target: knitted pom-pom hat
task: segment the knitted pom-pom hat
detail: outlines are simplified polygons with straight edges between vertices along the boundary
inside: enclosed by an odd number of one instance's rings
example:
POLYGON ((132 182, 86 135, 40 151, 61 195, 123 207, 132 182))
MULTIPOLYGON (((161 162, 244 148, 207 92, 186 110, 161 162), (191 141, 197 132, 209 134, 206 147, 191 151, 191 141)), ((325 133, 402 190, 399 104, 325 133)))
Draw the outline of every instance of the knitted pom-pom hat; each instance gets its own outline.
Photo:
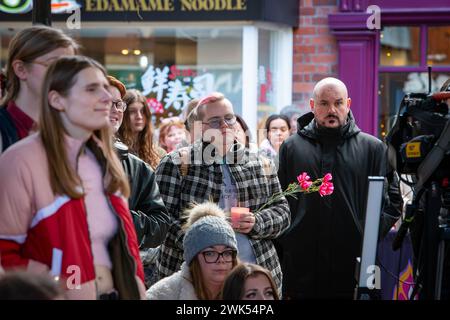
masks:
POLYGON ((235 234, 229 223, 227 222, 225 212, 212 202, 206 202, 201 204, 195 205, 190 209, 186 210, 187 222, 184 227, 185 231, 185 234, 183 242, 184 250, 184 258, 188 266, 197 254, 206 248, 217 245, 225 245, 237 251, 237 243, 235 234))

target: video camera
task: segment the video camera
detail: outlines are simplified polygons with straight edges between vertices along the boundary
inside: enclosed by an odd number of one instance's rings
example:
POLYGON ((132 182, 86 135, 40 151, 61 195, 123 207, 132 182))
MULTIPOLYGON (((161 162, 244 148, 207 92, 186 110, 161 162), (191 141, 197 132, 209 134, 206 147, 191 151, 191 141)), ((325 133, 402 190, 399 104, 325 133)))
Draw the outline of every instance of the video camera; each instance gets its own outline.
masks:
POLYGON ((449 217, 450 201, 450 123, 449 106, 446 102, 450 97, 450 89, 446 91, 432 94, 416 93, 409 93, 402 99, 395 123, 386 138, 389 149, 389 160, 394 169, 399 173, 402 181, 411 187, 414 195, 412 203, 407 205, 405 216, 392 246, 394 250, 399 249, 408 230, 411 232, 411 237, 414 253, 415 286, 411 298, 415 297, 416 293, 420 293, 420 298, 429 299, 441 299, 441 293, 444 268, 445 248, 445 244, 450 238, 450 221, 449 217), (411 180, 402 178, 402 174, 408 176, 411 180))
MULTIPOLYGON (((445 102, 446 99, 450 99, 450 92, 440 92, 430 95, 422 93, 409 93, 402 99, 396 121, 393 126, 386 139, 390 148, 390 157, 391 163, 397 170, 398 174, 417 174, 419 166, 425 159, 429 152, 432 150, 449 120, 449 107, 445 102)), ((450 169, 448 161, 449 155, 444 158, 448 158, 441 165, 443 171, 448 171, 450 169)), ((448 176, 448 172, 443 172, 442 174, 448 176)))

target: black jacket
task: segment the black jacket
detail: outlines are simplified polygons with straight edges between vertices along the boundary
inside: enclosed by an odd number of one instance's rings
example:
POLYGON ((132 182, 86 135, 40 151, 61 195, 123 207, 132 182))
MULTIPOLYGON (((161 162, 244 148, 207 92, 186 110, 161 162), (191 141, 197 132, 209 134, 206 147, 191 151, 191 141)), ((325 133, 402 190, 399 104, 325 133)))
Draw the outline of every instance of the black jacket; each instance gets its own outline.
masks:
MULTIPOLYGON (((361 253, 363 222, 366 206, 368 186, 368 176, 386 176, 387 163, 385 145, 375 137, 364 133, 356 126, 350 111, 349 120, 346 125, 339 129, 317 128, 311 112, 298 119, 298 132, 286 140, 280 150, 279 180, 284 191, 290 183, 296 182, 296 177, 303 172, 307 172, 313 180, 323 177, 328 172, 332 173, 334 186, 333 195, 321 197, 318 193, 310 194, 300 194, 297 200, 288 198, 291 211, 291 226, 278 241, 278 247, 282 262, 284 297, 297 298, 351 298, 356 283, 354 275, 356 258, 361 253)), ((401 214, 402 200, 398 187, 398 180, 392 178, 392 183, 386 185, 381 232, 385 233, 401 214)))
POLYGON ((131 192, 129 199, 129 207, 132 214, 140 249, 153 248, 159 246, 164 240, 170 224, 170 219, 163 201, 161 197, 154 173, 150 166, 142 160, 134 155, 128 152, 128 147, 117 140, 114 145, 125 172, 129 180, 131 192))
POLYGON ((10 146, 19 140, 19 137, 17 133, 17 130, 11 117, 5 107, 1 105, 0 110, 0 155, 4 151, 10 146))

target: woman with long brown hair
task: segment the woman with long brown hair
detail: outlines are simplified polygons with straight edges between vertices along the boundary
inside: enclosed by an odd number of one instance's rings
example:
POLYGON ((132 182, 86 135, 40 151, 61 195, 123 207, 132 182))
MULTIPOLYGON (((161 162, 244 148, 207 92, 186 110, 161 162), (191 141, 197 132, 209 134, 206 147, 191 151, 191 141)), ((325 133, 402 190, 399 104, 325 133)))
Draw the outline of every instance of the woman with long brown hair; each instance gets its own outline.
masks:
POLYGON ((279 300, 279 298, 276 285, 271 275, 270 271, 258 265, 250 263, 243 263, 238 265, 230 272, 225 280, 223 287, 222 296, 222 300, 279 300))
POLYGON ((78 49, 78 44, 71 38, 60 30, 44 26, 34 26, 22 30, 13 37, 9 45, 6 68, 6 74, 1 76, 0 87, 6 91, 1 102, 0 115, 0 153, 19 140, 27 136, 36 129, 36 123, 39 117, 39 104, 42 85, 47 68, 51 62, 63 55, 74 55, 78 49))
POLYGON ((126 200, 129 193, 128 181, 112 146, 109 120, 112 98, 108 90, 109 85, 104 68, 95 61, 86 57, 74 56, 60 58, 49 66, 42 88, 41 98, 40 127, 38 132, 24 139, 5 152, 0 158, 0 240, 1 263, 5 270, 22 267, 31 272, 43 272, 51 270, 53 275, 58 276, 67 290, 65 295, 70 299, 138 299, 144 296, 143 271, 139 256, 136 234, 126 200))
POLYGON ((127 145, 133 153, 146 162, 154 169, 157 167, 161 158, 165 153, 161 148, 154 146, 153 141, 153 132, 151 120, 151 114, 145 98, 139 90, 132 89, 127 91, 127 92, 123 99, 127 106, 127 108, 124 113, 123 122, 118 132, 118 135, 121 141, 127 145))

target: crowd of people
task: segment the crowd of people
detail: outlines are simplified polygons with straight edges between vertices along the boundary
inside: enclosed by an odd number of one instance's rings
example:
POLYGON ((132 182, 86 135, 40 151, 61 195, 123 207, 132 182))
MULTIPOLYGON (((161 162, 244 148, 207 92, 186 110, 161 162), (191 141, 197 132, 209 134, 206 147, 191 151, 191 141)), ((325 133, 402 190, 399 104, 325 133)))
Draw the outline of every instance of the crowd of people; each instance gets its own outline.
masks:
POLYGON ((381 232, 388 230, 402 214, 402 203, 396 174, 387 164, 385 143, 357 128, 350 108, 351 102, 345 84, 334 78, 325 78, 316 84, 310 102, 311 112, 301 116, 294 110, 269 116, 265 125, 265 140, 254 148, 249 128, 244 119, 235 113, 231 101, 218 91, 191 101, 181 117, 162 121, 156 133, 146 98, 139 90, 129 89, 94 60, 80 54, 77 42, 57 29, 43 26, 36 26, 19 31, 10 42, 0 110, 0 299, 83 299, 262 300, 317 298, 352 298, 355 285, 354 263, 361 250, 361 237, 369 176, 385 176, 386 180, 381 232), (273 195, 282 193, 303 171, 316 178, 332 173, 335 190, 330 196, 322 197, 316 193, 269 201, 273 195), (234 219, 232 213, 236 208, 245 210, 234 219))

